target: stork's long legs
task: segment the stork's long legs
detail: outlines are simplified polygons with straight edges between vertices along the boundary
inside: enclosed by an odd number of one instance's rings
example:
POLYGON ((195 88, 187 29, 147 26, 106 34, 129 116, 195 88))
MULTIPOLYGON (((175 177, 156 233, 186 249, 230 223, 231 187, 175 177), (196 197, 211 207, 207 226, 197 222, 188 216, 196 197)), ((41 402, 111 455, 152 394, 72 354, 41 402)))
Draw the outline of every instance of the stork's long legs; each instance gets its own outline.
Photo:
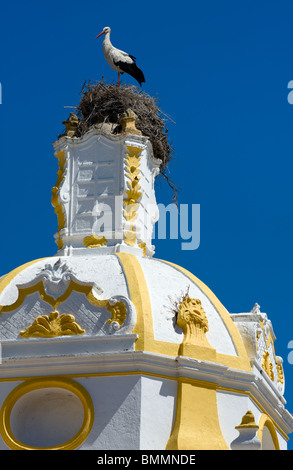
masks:
POLYGON ((121 82, 120 77, 120 72, 118 72, 118 84, 119 86, 121 82))

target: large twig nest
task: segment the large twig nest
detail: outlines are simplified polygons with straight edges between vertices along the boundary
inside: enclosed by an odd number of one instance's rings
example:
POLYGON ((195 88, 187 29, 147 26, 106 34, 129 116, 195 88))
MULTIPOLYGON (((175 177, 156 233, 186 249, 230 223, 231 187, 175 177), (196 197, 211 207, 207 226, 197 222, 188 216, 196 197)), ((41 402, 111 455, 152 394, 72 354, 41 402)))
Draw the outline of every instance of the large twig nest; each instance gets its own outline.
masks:
POLYGON ((167 181, 173 190, 176 200, 177 189, 166 174, 168 164, 171 160, 173 151, 168 140, 168 130, 165 124, 170 118, 163 113, 159 108, 155 99, 135 86, 111 84, 107 85, 101 82, 94 84, 90 82, 86 82, 83 86, 81 93, 81 99, 76 111, 78 122, 75 135, 78 137, 83 135, 91 128, 101 123, 112 124, 111 128, 113 133, 118 133, 122 130, 119 122, 123 113, 130 109, 137 115, 136 124, 136 128, 141 131, 143 135, 149 138, 153 148, 154 157, 161 160, 160 173, 167 181))

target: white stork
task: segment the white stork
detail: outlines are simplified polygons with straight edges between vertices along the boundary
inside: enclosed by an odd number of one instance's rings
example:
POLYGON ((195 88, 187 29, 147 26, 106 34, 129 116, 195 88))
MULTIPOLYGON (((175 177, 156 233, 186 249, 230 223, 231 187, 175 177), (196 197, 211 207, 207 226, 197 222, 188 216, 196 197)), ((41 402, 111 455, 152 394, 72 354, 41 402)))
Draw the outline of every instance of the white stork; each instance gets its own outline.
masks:
POLYGON ((94 39, 96 39, 104 34, 105 36, 103 43, 103 48, 104 56, 109 65, 116 71, 118 72, 118 85, 120 85, 120 74, 126 73, 130 75, 137 80, 140 85, 145 82, 145 78, 143 73, 136 64, 136 58, 133 56, 122 51, 118 49, 113 46, 110 40, 110 34, 111 30, 109 26, 102 29, 104 30, 94 39))

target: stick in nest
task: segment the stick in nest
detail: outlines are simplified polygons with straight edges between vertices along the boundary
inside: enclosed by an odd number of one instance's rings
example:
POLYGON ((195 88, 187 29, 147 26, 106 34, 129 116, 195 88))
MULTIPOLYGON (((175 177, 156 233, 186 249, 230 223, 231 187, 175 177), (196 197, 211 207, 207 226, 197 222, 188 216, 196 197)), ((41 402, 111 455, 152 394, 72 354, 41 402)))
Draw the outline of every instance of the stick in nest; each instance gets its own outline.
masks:
POLYGON ((104 80, 101 82, 92 82, 88 81, 83 84, 80 102, 76 109, 76 113, 79 119, 78 127, 76 133, 77 137, 81 136, 87 132, 90 128, 100 123, 109 123, 113 124, 113 132, 118 133, 122 130, 119 122, 122 115, 129 107, 137 115, 136 126, 143 134, 149 138, 153 148, 154 158, 161 160, 160 171, 160 176, 167 181, 174 194, 173 202, 177 203, 177 193, 179 189, 166 173, 168 165, 173 157, 173 150, 170 145, 168 138, 168 131, 165 122, 171 119, 160 110, 155 99, 137 87, 123 84, 119 86, 115 84, 105 84, 104 80))

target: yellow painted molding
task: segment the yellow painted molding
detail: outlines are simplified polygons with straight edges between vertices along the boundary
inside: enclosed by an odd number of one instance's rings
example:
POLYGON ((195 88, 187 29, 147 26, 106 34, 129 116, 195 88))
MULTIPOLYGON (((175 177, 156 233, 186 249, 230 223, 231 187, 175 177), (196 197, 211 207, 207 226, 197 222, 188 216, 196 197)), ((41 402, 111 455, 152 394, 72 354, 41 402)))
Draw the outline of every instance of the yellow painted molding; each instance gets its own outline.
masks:
POLYGON ((274 444, 275 450, 280 450, 279 442, 277 434, 274 423, 270 417, 265 413, 263 413, 260 418, 259 423, 259 429, 257 435, 257 436, 260 440, 262 443, 263 437, 263 432, 265 425, 269 431, 272 438, 274 444))
POLYGON ((192 282, 196 284, 212 303, 221 317, 230 335, 232 341, 237 352, 237 356, 228 355, 220 353, 217 353, 217 362, 227 366, 243 370, 251 371, 251 367, 245 347, 239 332, 237 328, 226 309, 212 291, 199 279, 184 268, 167 261, 162 260, 160 261, 173 267, 188 277, 192 282))
POLYGON ((77 382, 71 379, 62 377, 40 377, 26 380, 11 391, 5 400, 0 411, 0 433, 5 443, 13 450, 71 450, 75 449, 83 443, 91 430, 94 420, 94 408, 91 397, 85 388, 77 382), (76 435, 68 441, 57 446, 40 448, 27 445, 21 442, 14 436, 11 428, 10 419, 14 406, 21 397, 32 391, 43 389, 44 388, 61 388, 69 391, 76 395, 80 400, 83 406, 84 412, 84 418, 82 426, 76 435))
POLYGON ((148 288, 142 268, 138 260, 134 255, 126 253, 116 253, 122 265, 126 278, 131 300, 135 307, 137 316, 137 319, 135 327, 132 333, 137 334, 138 338, 135 346, 136 350, 140 350, 151 351, 153 347, 154 335, 151 305, 148 288))
POLYGON ((23 271, 33 265, 43 260, 47 259, 49 258, 41 258, 29 262, 22 265, 16 268, 9 273, 4 276, 0 279, 0 294, 4 291, 6 287, 10 284, 15 277, 23 271))
POLYGON ((77 284, 75 281, 71 280, 65 292, 61 296, 56 299, 45 292, 44 286, 42 281, 39 282, 32 286, 25 288, 18 288, 19 294, 17 300, 13 304, 5 306, 0 306, 0 313, 7 313, 13 311, 21 306, 26 297, 36 292, 39 292, 40 296, 44 302, 48 303, 55 310, 57 310, 58 306, 63 302, 71 295, 72 291, 80 292, 86 294, 86 295, 90 293, 92 289, 92 286, 88 286, 77 284))
MULTIPOLYGON (((274 341, 271 331, 269 331, 267 336, 266 334, 264 321, 260 320, 259 323, 263 332, 264 337, 266 346, 267 349, 263 352, 262 361, 262 367, 268 375, 273 382, 274 380, 273 365, 270 359, 270 354, 269 349, 271 345, 272 354, 276 365, 277 373, 277 382, 284 384, 284 373, 282 365, 279 361, 279 359, 276 355, 274 341)), ((257 340, 257 348, 258 346, 258 342, 262 333, 258 333, 257 340)))
MULTIPOLYGON (((116 254, 120 261, 125 274, 131 299, 135 306, 137 315, 137 321, 133 332, 139 336, 136 342, 136 350, 143 350, 175 357, 179 355, 180 344, 155 340, 154 336, 151 303, 148 287, 141 264, 135 255, 121 252, 116 254)), ((229 314, 224 307, 216 298, 214 294, 204 284, 183 268, 177 267, 201 288, 201 289, 213 303, 220 314, 229 332, 238 352, 238 356, 235 356, 218 353, 215 356, 213 348, 206 348, 199 346, 186 349, 184 354, 188 353, 189 357, 201 360, 210 360, 234 368, 251 371, 251 366, 245 348, 237 328, 234 323, 229 314)), ((167 262, 166 263, 175 267, 177 266, 167 262)))
POLYGON ((264 370, 272 381, 274 381, 274 378, 273 365, 270 359, 270 355, 268 351, 264 351, 262 358, 262 362, 261 365, 264 370))
POLYGON ((284 383, 284 373, 282 365, 280 362, 276 361, 278 363, 276 364, 278 380, 277 381, 283 385, 284 383))
POLYGON ((91 234, 93 235, 84 238, 83 243, 87 248, 93 248, 100 247, 106 245, 107 245, 107 241, 105 237, 94 234, 91 234))
MULTIPOLYGON (((126 319, 127 309, 124 303, 120 301, 113 303, 109 299, 99 300, 93 294, 91 285, 83 285, 71 280, 65 292, 61 296, 56 299, 45 292, 45 289, 42 281, 39 282, 32 286, 25 288, 18 288, 19 294, 17 299, 13 304, 5 306, 0 306, 0 314, 12 312, 21 306, 28 295, 38 292, 42 300, 47 303, 53 308, 55 313, 60 305, 67 299, 68 299, 73 291, 84 294, 89 302, 93 305, 100 307, 106 307, 111 314, 111 318, 107 320, 108 324, 114 322, 118 322, 121 327, 126 319)), ((69 317, 75 318, 69 315, 62 317, 63 313, 59 318, 52 318, 52 320, 63 321, 68 325, 69 317)), ((46 321, 44 317, 37 317, 37 325, 40 326, 40 321, 43 325, 46 321)), ((82 334, 82 330, 76 323, 76 334, 82 334)), ((26 336, 23 331, 21 336, 26 336)), ((35 325, 33 325, 33 329, 35 332, 35 325)), ((64 333, 58 332, 61 334, 66 334, 64 333)))
POLYGON ((146 244, 145 242, 141 242, 138 244, 139 248, 141 248, 143 252, 143 256, 147 255, 146 254, 146 248, 147 250, 146 244))
POLYGON ((170 437, 165 450, 230 450, 222 434, 219 423, 218 415, 216 391, 216 384, 212 384, 208 382, 200 382, 192 383, 181 376, 178 381, 177 403, 175 423, 170 437))
POLYGON ((273 338, 270 330, 268 333, 268 335, 266 335, 265 329, 265 325, 263 320, 260 320, 259 322, 260 326, 263 331, 264 336, 266 344, 266 346, 268 349, 271 344, 274 346, 274 338, 273 338))
POLYGON ((58 160, 58 166, 59 168, 57 172, 57 180, 55 185, 52 189, 52 195, 51 202, 55 210, 57 216, 58 226, 58 233, 57 231, 58 236, 57 245, 60 250, 63 246, 63 242, 61 237, 60 232, 65 226, 65 214, 59 197, 59 193, 62 181, 64 180, 65 172, 66 159, 66 155, 64 151, 59 151, 55 154, 58 160))
POLYGON ((123 212, 126 220, 130 225, 130 229, 125 232, 125 237, 124 242, 130 246, 134 246, 136 242, 136 238, 135 221, 138 215, 137 212, 139 205, 139 201, 143 193, 140 190, 141 187, 139 183, 140 177, 140 155, 143 149, 133 146, 127 146, 127 151, 125 158, 125 174, 127 178, 127 188, 126 193, 127 197, 123 200, 125 208, 123 212))
POLYGON ((116 303, 111 303, 110 299, 100 300, 93 295, 92 290, 87 294, 87 298, 91 304, 92 304, 99 307, 107 307, 107 312, 108 310, 111 314, 111 319, 106 320, 109 325, 113 322, 118 322, 120 326, 121 327, 124 323, 126 319, 127 314, 127 310, 126 306, 123 302, 119 301, 114 302, 116 303))
MULTIPOLYGON (((160 374, 142 370, 138 370, 134 371, 122 371, 102 372, 80 373, 63 374, 57 378, 72 379, 78 379, 96 377, 129 376, 136 375, 152 377, 174 381, 178 381, 180 377, 164 374, 160 374)), ((244 390, 221 386, 216 383, 200 380, 188 377, 184 377, 184 381, 195 386, 199 386, 202 385, 207 388, 215 388, 219 392, 227 392, 235 394, 244 395, 251 399, 256 406, 261 410, 264 416, 268 418, 271 422, 275 429, 277 429, 283 437, 287 440, 289 439, 285 432, 266 414, 266 411, 259 401, 255 398, 251 392, 244 390)), ((10 377, 0 378, 0 382, 18 382, 22 380, 42 380, 44 376, 27 376, 25 377, 18 376, 14 377, 10 377)), ((261 421, 259 426, 261 429, 261 421)))

